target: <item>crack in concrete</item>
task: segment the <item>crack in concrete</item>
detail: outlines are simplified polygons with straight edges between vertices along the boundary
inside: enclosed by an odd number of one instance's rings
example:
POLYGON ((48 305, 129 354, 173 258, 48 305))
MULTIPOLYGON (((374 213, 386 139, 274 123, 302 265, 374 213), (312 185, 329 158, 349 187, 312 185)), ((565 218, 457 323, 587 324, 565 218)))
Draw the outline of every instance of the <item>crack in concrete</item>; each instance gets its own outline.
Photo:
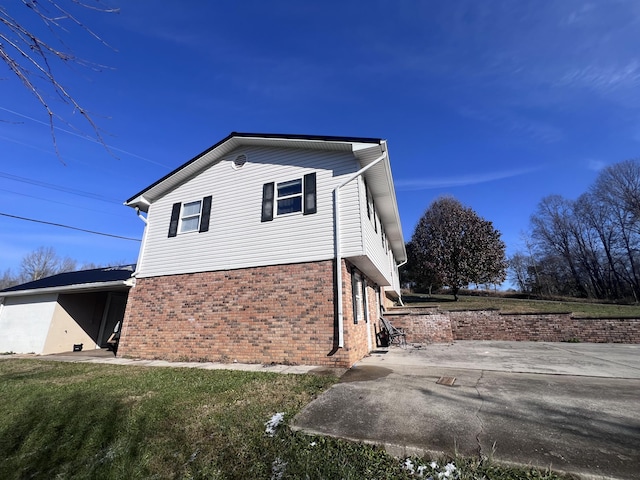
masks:
POLYGON ((484 404, 484 399, 480 392, 479 387, 478 389, 480 383, 483 379, 484 374, 484 370, 481 370, 480 376, 477 381, 474 387, 479 398, 480 398, 481 402, 479 407, 475 414, 476 417, 480 425, 480 429, 475 438, 478 445, 478 455, 481 460, 483 457, 482 446, 480 438, 484 431, 484 424, 480 415, 484 404))

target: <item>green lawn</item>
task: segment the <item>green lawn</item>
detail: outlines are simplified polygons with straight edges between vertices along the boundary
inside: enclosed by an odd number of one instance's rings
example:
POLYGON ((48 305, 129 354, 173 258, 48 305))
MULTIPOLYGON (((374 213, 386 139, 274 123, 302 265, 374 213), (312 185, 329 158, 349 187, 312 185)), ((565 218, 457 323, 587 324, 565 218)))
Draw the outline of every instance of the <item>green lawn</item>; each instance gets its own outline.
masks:
POLYGON ((0 362, 0 459, 0 479, 265 479, 306 478, 313 479, 418 478, 418 468, 426 478, 451 469, 450 478, 469 479, 558 479, 555 473, 500 467, 488 461, 456 458, 448 468, 448 460, 439 459, 437 466, 429 466, 433 459, 395 459, 376 447, 290 432, 285 423, 315 396, 337 381, 336 377, 193 369, 135 367, 98 364, 79 364, 27 359, 3 358, 0 362), (284 412, 284 422, 275 428, 274 436, 266 435, 265 424, 279 412, 284 412))
POLYGON ((626 305, 590 302, 583 300, 543 300, 523 299, 489 295, 461 295, 456 303, 451 295, 404 294, 403 299, 407 307, 416 306, 438 308, 445 311, 494 309, 506 313, 571 313, 577 317, 596 317, 601 318, 605 317, 640 318, 640 305, 626 305))

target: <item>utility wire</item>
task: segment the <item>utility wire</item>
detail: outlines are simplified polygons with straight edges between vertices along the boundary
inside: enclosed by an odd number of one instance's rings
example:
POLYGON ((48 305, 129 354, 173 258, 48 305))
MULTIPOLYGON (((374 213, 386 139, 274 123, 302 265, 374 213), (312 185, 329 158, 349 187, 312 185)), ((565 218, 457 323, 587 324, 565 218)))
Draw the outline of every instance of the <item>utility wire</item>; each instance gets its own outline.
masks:
POLYGON ((76 189, 61 186, 37 180, 35 180, 19 176, 3 172, 0 172, 0 177, 20 182, 34 185, 67 193, 110 203, 119 203, 119 201, 115 199, 101 195, 76 189))
POLYGON ((23 217, 0 212, 0 216, 3 216, 16 219, 27 221, 69 229, 83 232, 98 235, 120 239, 139 242, 142 241, 139 239, 111 234, 89 230, 71 226, 57 223, 23 217))
MULTIPOLYGON (((105 144, 110 150, 118 151, 146 162, 169 169, 172 167, 155 161, 128 151, 106 144, 105 144)), ((54 125, 54 129, 80 138, 96 144, 104 143, 97 140, 88 135, 82 134, 58 127, 54 125)), ((50 127, 50 124, 4 107, 0 106, 0 110, 1 110, 32 121, 36 123, 50 127)))

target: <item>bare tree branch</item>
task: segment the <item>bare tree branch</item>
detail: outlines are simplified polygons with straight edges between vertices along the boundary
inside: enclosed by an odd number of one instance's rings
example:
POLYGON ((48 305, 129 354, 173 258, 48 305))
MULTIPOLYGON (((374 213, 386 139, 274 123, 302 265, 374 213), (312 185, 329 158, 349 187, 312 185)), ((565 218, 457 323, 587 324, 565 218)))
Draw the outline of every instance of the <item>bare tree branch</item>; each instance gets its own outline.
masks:
MULTIPOLYGON (((62 161, 56 138, 55 124, 59 121, 77 130, 74 126, 55 113, 45 95, 48 86, 55 95, 65 103, 71 105, 74 112, 79 112, 92 129, 95 137, 111 155, 115 156, 106 143, 98 126, 92 117, 59 80, 52 67, 52 62, 73 63, 85 67, 91 64, 73 55, 58 33, 68 31, 62 21, 69 22, 80 29, 105 46, 111 48, 104 40, 61 4, 53 0, 22 0, 23 5, 35 14, 64 48, 58 48, 14 18, 5 7, 0 6, 0 58, 28 91, 32 93, 47 113, 52 140, 58 158, 62 161)), ((69 0, 75 5, 105 13, 118 13, 119 9, 110 8, 102 6, 99 0, 95 0, 93 5, 75 0, 69 0)))

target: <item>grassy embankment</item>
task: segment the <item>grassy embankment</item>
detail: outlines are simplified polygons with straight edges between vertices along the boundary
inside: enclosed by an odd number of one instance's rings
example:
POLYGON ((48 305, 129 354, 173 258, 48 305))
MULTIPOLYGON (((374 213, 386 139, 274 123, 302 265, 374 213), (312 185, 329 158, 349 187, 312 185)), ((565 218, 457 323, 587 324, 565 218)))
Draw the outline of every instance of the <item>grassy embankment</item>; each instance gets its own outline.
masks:
POLYGON ((429 296, 425 294, 404 294, 403 299, 407 306, 421 306, 432 307, 450 311, 463 310, 498 310, 503 313, 571 313, 577 317, 616 318, 640 318, 640 305, 627 305, 608 303, 599 303, 578 299, 543 300, 514 298, 506 296, 488 294, 484 295, 459 295, 459 301, 455 302, 452 296, 440 294, 429 296))
MULTIPOLYGON (((265 424, 278 412, 285 412, 285 423, 314 397, 339 379, 335 377, 192 369, 135 367, 98 364, 78 364, 4 357, 0 362, 0 459, 0 479, 148 479, 261 479, 308 478, 312 479, 417 478, 418 467, 422 469, 423 477, 444 478, 445 466, 450 459, 438 459, 438 466, 430 466, 432 459, 412 459, 413 475, 406 467, 405 459, 395 459, 376 447, 291 432, 283 423, 272 437, 265 433, 265 424)), ((498 466, 489 461, 455 458, 449 478, 470 479, 559 479, 554 473, 527 468, 519 469, 498 466)))

